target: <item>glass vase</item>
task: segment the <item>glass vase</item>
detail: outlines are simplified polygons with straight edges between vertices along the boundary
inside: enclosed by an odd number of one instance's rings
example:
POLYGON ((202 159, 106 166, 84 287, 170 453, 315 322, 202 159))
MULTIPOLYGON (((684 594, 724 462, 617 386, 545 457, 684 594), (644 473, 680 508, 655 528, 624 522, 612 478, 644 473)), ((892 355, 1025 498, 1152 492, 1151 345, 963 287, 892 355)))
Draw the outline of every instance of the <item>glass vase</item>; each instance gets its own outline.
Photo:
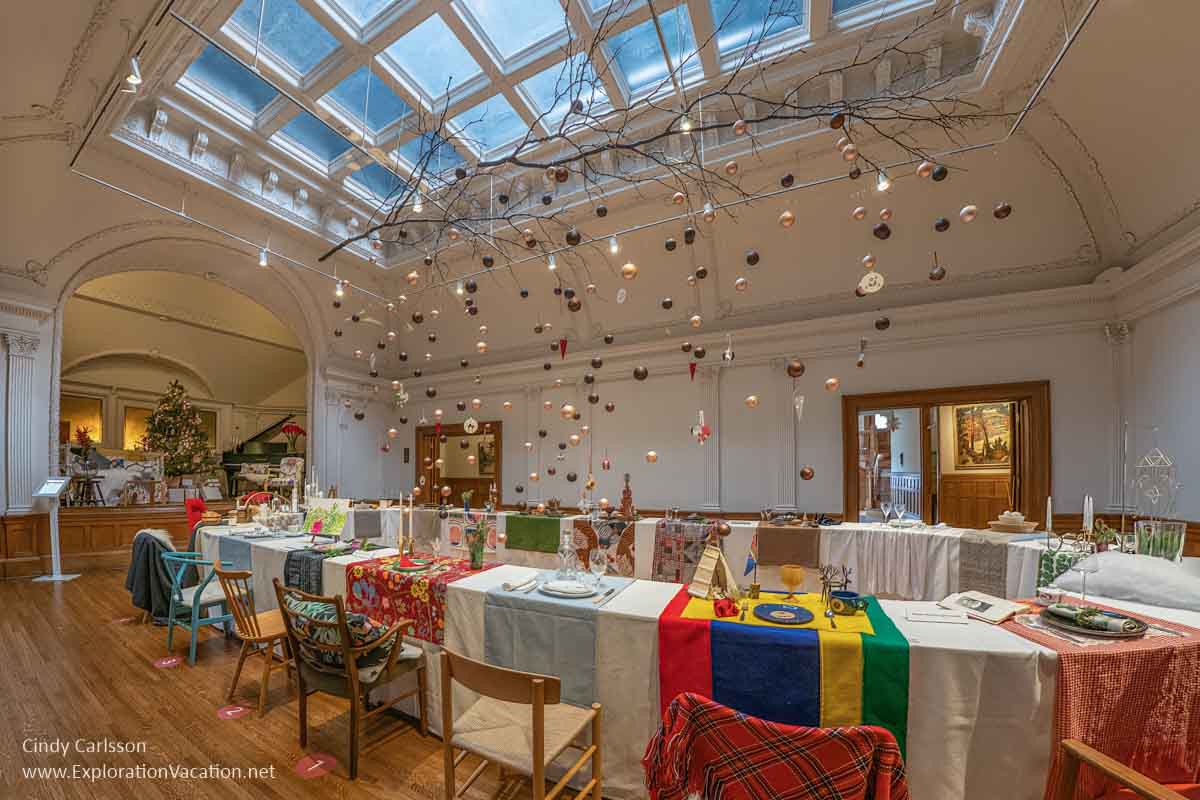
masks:
POLYGON ((1182 521, 1162 520, 1138 520, 1135 527, 1136 539, 1136 553, 1163 558, 1177 562, 1181 560, 1186 536, 1186 523, 1182 521))
POLYGON ((479 570, 483 568, 484 564, 484 549, 486 534, 477 534, 469 537, 468 542, 468 547, 470 563, 470 569, 475 570, 479 570))

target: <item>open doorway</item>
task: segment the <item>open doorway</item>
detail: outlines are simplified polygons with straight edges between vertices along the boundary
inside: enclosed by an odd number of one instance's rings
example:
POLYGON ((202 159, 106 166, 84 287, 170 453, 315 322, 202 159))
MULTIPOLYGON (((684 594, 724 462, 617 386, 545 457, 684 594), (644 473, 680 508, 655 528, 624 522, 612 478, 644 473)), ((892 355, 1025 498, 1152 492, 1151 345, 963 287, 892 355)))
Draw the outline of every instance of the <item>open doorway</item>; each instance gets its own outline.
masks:
POLYGON ((935 434, 929 438, 936 449, 937 483, 934 489, 934 520, 956 527, 982 529, 1003 512, 1014 508, 1013 493, 1013 439, 1014 417, 1018 404, 1007 401, 940 405, 931 416, 935 434))
POLYGON ((922 516, 922 468, 923 460, 922 413, 920 408, 886 408, 861 411, 858 415, 858 434, 857 473, 859 505, 855 519, 865 522, 881 522, 892 519, 920 520, 922 516))

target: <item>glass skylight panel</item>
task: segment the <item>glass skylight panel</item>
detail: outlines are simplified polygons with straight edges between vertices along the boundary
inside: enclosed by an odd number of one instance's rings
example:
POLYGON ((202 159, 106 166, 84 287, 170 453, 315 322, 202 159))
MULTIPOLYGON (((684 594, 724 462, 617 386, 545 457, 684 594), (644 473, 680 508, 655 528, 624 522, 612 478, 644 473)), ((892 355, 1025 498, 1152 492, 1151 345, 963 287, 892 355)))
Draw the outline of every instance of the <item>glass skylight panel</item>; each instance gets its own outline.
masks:
POLYGON ((488 152, 517 138, 528 130, 528 126, 502 95, 496 95, 456 117, 453 121, 461 130, 461 137, 470 142, 479 152, 488 152))
POLYGON ((306 111, 302 111, 276 134, 285 136, 320 161, 328 163, 352 147, 349 142, 306 111))
POLYGON ((255 114, 259 113, 277 96, 277 92, 265 81, 212 45, 208 45, 189 67, 185 75, 240 107, 255 114))
POLYGON ((372 162, 351 175, 350 180, 367 190, 381 201, 388 200, 398 200, 403 194, 406 187, 406 183, 379 164, 372 162))
MULTIPOLYGON (((262 44, 300 74, 306 74, 337 48, 339 41, 293 0, 265 0, 265 17, 261 29, 262 44)), ((259 33, 259 19, 262 0, 244 0, 230 19, 250 41, 255 41, 259 33)))
POLYGON ((566 20, 561 3, 557 0, 470 0, 461 0, 462 4, 469 10, 502 57, 507 59, 548 36, 565 30, 566 20))
POLYGON ((412 139, 398 148, 398 152, 414 168, 426 153, 432 153, 427 166, 428 172, 439 173, 465 163, 465 160, 455 147, 436 133, 430 131, 412 139))
POLYGON ((480 74, 482 70, 439 15, 435 13, 384 51, 419 85, 428 96, 435 99, 480 74))
POLYGON ((331 99, 361 126, 365 107, 367 127, 372 131, 379 131, 407 114, 411 111, 410 107, 388 87, 378 74, 371 73, 365 65, 346 78, 326 95, 326 99, 331 99))
POLYGON ((546 124, 555 125, 565 116, 575 98, 582 100, 585 113, 596 115, 600 107, 607 105, 608 99, 602 84, 597 80, 590 62, 585 53, 578 53, 568 61, 553 66, 524 81, 520 86, 530 97, 546 124))
MULTIPOLYGON (((668 69, 652 19, 609 38, 608 43, 618 65, 624 73, 630 92, 636 95, 648 89, 654 89, 668 80, 668 69)), ((700 67, 694 35, 685 6, 681 5, 659 14, 659 20, 671 59, 671 65, 677 71, 686 59, 685 72, 700 67)))
POLYGON ((335 0, 338 6, 343 9, 361 28, 370 22, 386 8, 394 3, 394 0, 335 0))
POLYGON ((832 7, 833 13, 836 14, 849 10, 857 6, 862 5, 870 0, 833 0, 832 7))
POLYGON ((710 0, 714 24, 717 34, 718 49, 722 54, 739 49, 750 43, 757 43, 768 37, 802 25, 804 12, 800 0, 710 0))

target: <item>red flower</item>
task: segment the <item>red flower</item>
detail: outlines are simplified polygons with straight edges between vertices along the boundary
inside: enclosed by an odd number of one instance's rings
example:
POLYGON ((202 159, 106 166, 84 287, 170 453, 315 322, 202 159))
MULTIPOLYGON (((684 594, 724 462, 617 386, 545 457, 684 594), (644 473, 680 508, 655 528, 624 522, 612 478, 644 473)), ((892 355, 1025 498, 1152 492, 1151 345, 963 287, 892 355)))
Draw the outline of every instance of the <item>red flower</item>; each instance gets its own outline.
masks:
POLYGON ((286 436, 292 437, 295 436, 306 436, 306 431, 298 425, 294 423, 288 423, 281 428, 281 432, 286 436))

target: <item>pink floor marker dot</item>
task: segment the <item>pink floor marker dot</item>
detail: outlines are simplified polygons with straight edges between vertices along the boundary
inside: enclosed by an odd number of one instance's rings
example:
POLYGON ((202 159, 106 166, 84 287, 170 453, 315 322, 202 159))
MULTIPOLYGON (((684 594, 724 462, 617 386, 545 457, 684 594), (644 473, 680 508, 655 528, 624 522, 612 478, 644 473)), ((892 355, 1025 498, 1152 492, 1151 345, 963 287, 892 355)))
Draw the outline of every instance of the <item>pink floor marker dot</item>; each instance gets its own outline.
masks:
POLYGON ((228 705, 218 709, 216 713, 218 718, 222 720, 229 720, 239 718, 249 713, 249 709, 239 705, 228 705))
POLYGON ((307 754, 296 763, 294 770, 297 775, 304 779, 314 779, 322 776, 333 770, 337 765, 337 758, 325 753, 307 754))
POLYGON ((126 616, 113 619, 111 624, 120 625, 129 624, 135 621, 136 617, 132 616, 126 616))
POLYGON ((176 655, 159 658, 153 662, 153 666, 159 669, 168 669, 177 667, 182 662, 182 658, 176 655))

